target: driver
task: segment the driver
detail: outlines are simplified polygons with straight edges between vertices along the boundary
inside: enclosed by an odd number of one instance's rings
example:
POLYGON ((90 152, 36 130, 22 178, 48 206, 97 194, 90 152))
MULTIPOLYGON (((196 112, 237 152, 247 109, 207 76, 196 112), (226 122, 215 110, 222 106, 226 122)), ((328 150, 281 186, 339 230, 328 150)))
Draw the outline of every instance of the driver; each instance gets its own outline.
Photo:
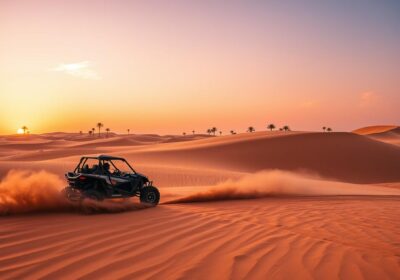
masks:
POLYGON ((103 164, 103 169, 105 174, 107 175, 111 175, 110 170, 110 164, 106 162, 106 163, 103 164))

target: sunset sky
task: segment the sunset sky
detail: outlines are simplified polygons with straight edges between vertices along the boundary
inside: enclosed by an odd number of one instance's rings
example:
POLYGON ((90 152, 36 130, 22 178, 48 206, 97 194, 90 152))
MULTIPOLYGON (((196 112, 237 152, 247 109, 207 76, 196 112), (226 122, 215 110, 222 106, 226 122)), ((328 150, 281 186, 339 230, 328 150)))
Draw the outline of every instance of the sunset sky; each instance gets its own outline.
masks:
POLYGON ((400 1, 280 1, 109 1, 1 0, 0 5, 0 134, 12 134, 23 125, 28 126, 32 133, 59 131, 87 131, 100 121, 113 131, 124 133, 128 127, 134 133, 179 133, 193 131, 204 132, 208 127, 215 126, 227 132, 232 129, 243 132, 249 124, 261 131, 271 122, 279 126, 287 124, 294 130, 319 130, 323 126, 330 126, 335 130, 351 130, 369 124, 400 124, 400 1))

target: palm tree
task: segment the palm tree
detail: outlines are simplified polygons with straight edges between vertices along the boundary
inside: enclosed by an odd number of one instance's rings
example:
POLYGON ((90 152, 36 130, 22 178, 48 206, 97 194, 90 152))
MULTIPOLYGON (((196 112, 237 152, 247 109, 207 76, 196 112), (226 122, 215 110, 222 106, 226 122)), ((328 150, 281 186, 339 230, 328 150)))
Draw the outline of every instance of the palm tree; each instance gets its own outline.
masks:
POLYGON ((283 128, 279 128, 279 131, 283 131, 283 128))
POLYGON ((95 128, 92 128, 92 134, 94 137, 95 129, 95 128))
POLYGON ((207 133, 210 135, 212 132, 212 130, 211 129, 207 129, 207 133))
POLYGON ((215 127, 214 126, 211 130, 211 131, 214 135, 215 136, 216 131, 217 133, 217 128, 215 127))
POLYGON ((222 134, 222 131, 220 129, 219 133, 221 137, 222 134))
POLYGON ((26 126, 22 126, 23 134, 26 134, 28 130, 28 127, 26 126))
POLYGON ((99 130, 98 134, 100 138, 101 128, 102 126, 103 128, 104 124, 100 122, 95 125, 98 127, 98 132, 99 130))
POLYGON ((286 126, 283 126, 283 130, 286 131, 290 131, 290 127, 288 125, 284 125, 286 126))
POLYGON ((332 130, 329 126, 326 130, 329 132, 333 131, 332 130))
POLYGON ((255 128, 251 126, 249 126, 247 130, 247 132, 250 132, 251 133, 255 131, 255 128))
POLYGON ((89 130, 88 133, 90 136, 92 135, 93 131, 91 130, 89 130))
POLYGON ((186 136, 186 132, 183 132, 182 135, 185 136, 186 136))
POLYGON ((233 135, 237 133, 233 130, 232 130, 229 132, 233 135))
POLYGON ((324 133, 325 132, 327 128, 325 126, 321 128, 323 129, 324 133))
POLYGON ((106 136, 107 138, 110 131, 110 128, 106 128, 106 136))
POLYGON ((127 132, 129 136, 130 130, 131 129, 127 129, 127 132))
POLYGON ((266 127, 271 130, 271 131, 276 128, 274 124, 270 124, 266 127))
POLYGON ((193 135, 195 135, 195 130, 192 130, 193 135))

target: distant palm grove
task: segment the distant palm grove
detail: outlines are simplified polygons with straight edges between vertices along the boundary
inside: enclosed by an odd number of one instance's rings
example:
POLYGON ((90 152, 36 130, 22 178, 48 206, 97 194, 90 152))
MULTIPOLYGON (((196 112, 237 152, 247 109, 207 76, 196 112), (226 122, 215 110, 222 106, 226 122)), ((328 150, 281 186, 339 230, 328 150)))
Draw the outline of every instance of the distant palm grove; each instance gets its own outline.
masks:
MULTIPOLYGON (((206 130, 206 133, 211 136, 211 135, 216 137, 217 133, 222 137, 223 131, 218 129, 217 127, 211 127, 206 130)), ((101 137, 101 130, 104 126, 105 125, 101 122, 97 122, 96 126, 98 130, 98 137, 101 137)), ((272 132, 273 131, 277 128, 275 124, 271 123, 267 125, 266 124, 266 129, 272 132)), ((285 125, 281 127, 280 126, 279 131, 291 131, 291 128, 287 125, 285 125)), ((256 131, 255 127, 253 126, 248 126, 246 130, 247 133, 252 133, 256 131)), ((91 136, 95 136, 96 132, 95 134, 96 128, 91 128, 93 129, 88 130, 88 135, 91 136)), ((333 132, 332 128, 324 126, 322 128, 323 132, 333 132)), ((112 129, 106 127, 105 132, 106 130, 105 137, 109 137, 111 130, 112 129)), ((21 129, 25 135, 26 132, 27 134, 28 129, 25 125, 21 129)), ((230 129, 229 134, 234 135, 238 133, 234 130, 231 130, 230 129)), ((191 134, 185 133, 187 132, 182 132, 182 136, 186 136, 191 134)), ((192 135, 196 135, 196 131, 192 129, 192 135)), ((126 130, 128 136, 130 133, 130 129, 129 128, 126 130)), ((79 130, 79 134, 83 134, 83 132, 79 130)))

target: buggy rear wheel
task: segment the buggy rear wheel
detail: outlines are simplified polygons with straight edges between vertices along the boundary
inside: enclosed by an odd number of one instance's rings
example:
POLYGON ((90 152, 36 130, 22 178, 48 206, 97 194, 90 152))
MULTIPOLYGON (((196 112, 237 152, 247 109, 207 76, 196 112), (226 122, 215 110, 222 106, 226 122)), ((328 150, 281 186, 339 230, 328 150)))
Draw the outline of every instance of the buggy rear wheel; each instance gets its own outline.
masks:
POLYGON ((73 188, 69 186, 67 186, 61 191, 62 195, 70 201, 73 202, 80 202, 83 198, 82 193, 73 188))
POLYGON ((143 203, 150 204, 154 206, 158 204, 160 199, 160 194, 157 188, 153 186, 149 186, 142 188, 140 192, 140 202, 143 203))

